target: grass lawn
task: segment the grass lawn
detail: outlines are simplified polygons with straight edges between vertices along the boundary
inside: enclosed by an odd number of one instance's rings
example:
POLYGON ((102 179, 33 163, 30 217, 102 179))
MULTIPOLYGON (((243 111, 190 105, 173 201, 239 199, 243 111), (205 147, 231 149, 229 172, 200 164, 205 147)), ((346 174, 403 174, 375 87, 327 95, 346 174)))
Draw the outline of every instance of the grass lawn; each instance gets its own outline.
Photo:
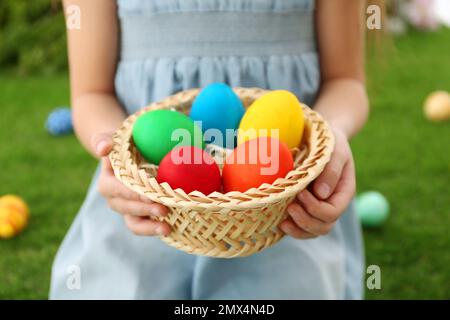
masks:
MULTIPOLYGON (((438 89, 450 90, 450 29, 435 33, 411 33, 396 40, 396 52, 385 57, 383 65, 370 61, 368 67, 369 78, 368 83, 372 106, 371 119, 359 136, 352 142, 357 165, 358 191, 379 190, 389 199, 392 211, 389 219, 382 229, 365 231, 367 264, 380 265, 382 274, 382 290, 367 290, 367 299, 410 298, 450 298, 450 234, 448 230, 450 223, 450 123, 434 124, 427 122, 422 115, 421 104, 428 92, 438 89)), ((51 262, 83 199, 96 164, 79 145, 73 135, 57 138, 49 136, 44 129, 44 123, 49 111, 56 106, 69 104, 67 75, 30 77, 22 77, 2 74, 0 78, 0 194, 14 193, 23 196, 31 206, 32 218, 26 231, 14 240, 0 241, 0 298, 46 298, 48 293, 51 262)))

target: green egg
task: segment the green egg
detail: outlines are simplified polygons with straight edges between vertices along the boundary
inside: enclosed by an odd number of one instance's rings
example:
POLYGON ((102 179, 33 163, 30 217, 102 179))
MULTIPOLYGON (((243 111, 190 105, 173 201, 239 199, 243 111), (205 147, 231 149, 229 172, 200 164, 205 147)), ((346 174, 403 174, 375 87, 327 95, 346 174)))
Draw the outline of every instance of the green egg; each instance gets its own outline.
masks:
POLYGON ((356 198, 356 211, 358 215, 363 226, 370 228, 381 227, 386 220, 389 214, 389 204, 386 198, 380 193, 376 191, 369 191, 361 194, 356 198))
POLYGON ((176 146, 195 146, 204 149, 204 143, 201 130, 190 118, 183 114, 175 111, 167 110, 157 110, 147 112, 138 117, 133 127, 132 135, 135 145, 144 158, 150 163, 159 164, 163 157, 176 146))

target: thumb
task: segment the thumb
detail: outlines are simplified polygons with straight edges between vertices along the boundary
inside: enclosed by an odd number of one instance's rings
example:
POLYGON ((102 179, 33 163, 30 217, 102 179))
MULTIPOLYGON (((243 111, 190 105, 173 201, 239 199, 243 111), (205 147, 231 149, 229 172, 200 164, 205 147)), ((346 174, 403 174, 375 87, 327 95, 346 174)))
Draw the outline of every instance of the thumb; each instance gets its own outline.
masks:
POLYGON ((91 140, 91 144, 95 153, 98 157, 103 157, 107 156, 110 152, 112 148, 112 138, 110 133, 97 133, 92 136, 91 140))

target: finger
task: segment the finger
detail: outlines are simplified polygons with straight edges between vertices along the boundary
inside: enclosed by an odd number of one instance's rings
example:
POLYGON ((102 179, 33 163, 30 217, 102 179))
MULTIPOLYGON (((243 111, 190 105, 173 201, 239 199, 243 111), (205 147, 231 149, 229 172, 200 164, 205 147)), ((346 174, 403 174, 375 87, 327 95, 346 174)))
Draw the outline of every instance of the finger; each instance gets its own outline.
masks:
MULTIPOLYGON (((142 195, 139 195, 139 200, 146 203, 154 203, 153 201, 146 197, 142 195)), ((165 207, 161 205, 161 206, 165 208, 165 207)))
POLYGON ((95 152, 98 157, 104 157, 108 155, 112 148, 112 140, 111 133, 97 133, 92 136, 91 140, 91 144, 95 152))
POLYGON ((326 201, 323 201, 317 198, 309 191, 305 189, 298 194, 297 197, 298 200, 301 205, 307 212, 309 214, 325 223, 331 223, 336 221, 339 216, 339 211, 332 205, 326 201))
POLYGON ((150 205, 151 211, 153 215, 160 216, 164 216, 168 213, 168 209, 164 206, 160 204, 156 203, 142 195, 139 194, 131 190, 121 183, 114 175, 112 171, 107 168, 111 166, 109 160, 106 156, 102 161, 104 167, 103 172, 103 177, 99 181, 98 188, 101 194, 107 198, 114 198, 139 202, 141 202, 141 205, 144 204, 150 205))
POLYGON ((99 189, 102 194, 108 198, 112 197, 121 198, 129 200, 140 201, 148 203, 153 203, 153 201, 142 195, 130 189, 117 179, 113 173, 108 171, 103 171, 103 177, 99 181, 99 189))
POLYGON ((336 189, 335 193, 329 198, 328 203, 332 206, 339 211, 344 211, 353 198, 355 194, 356 190, 356 184, 354 164, 351 160, 344 168, 341 178, 336 189))
POLYGON ((103 184, 99 188, 106 194, 110 197, 119 197, 130 200, 137 200, 148 203, 153 203, 153 201, 144 196, 137 193, 131 190, 121 183, 115 176, 112 168, 111 163, 108 157, 102 157, 102 170, 105 175, 99 184, 103 184))
POLYGON ((326 166, 324 170, 316 180, 313 185, 313 191, 316 196, 321 199, 326 199, 333 193, 342 173, 343 168, 346 162, 344 154, 341 152, 335 151, 330 161, 326 166))
POLYGON ((112 209, 120 213, 128 215, 139 216, 149 216, 162 217, 167 216, 167 208, 159 204, 155 203, 147 204, 149 203, 144 203, 139 201, 135 201, 125 200, 121 198, 113 198, 109 200, 109 204, 112 209))
POLYGON ((107 156, 103 157, 101 159, 102 170, 105 172, 106 172, 111 175, 114 175, 114 173, 110 160, 107 156))
POLYGON ((324 222, 313 217, 309 214, 300 205, 296 203, 292 203, 288 208, 288 212, 294 223, 300 228, 312 234, 317 235, 323 235, 329 233, 332 227, 332 224, 324 222))
POLYGON ((290 219, 285 219, 279 226, 280 229, 286 234, 296 239, 309 239, 314 238, 317 236, 308 232, 307 232, 299 227, 290 219))
POLYGON ((115 176, 108 172, 104 172, 104 177, 103 175, 99 181, 98 188, 101 194, 107 198, 122 198, 128 200, 140 201, 140 195, 137 193, 129 189, 120 182, 115 176))
POLYGON ((148 218, 139 217, 131 215, 124 215, 124 219, 127 226, 134 234, 142 236, 150 236, 159 235, 168 236, 171 232, 170 226, 166 223, 152 220, 148 218))

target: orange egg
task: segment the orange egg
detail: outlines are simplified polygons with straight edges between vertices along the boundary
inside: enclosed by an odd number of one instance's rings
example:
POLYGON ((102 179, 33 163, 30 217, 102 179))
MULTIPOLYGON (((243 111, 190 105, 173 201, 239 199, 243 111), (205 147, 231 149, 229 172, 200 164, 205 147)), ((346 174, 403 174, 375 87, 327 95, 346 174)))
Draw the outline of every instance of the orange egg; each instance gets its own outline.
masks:
POLYGON ((244 192, 251 188, 258 187, 264 183, 270 184, 280 177, 285 177, 287 173, 293 169, 293 157, 287 145, 283 142, 275 138, 267 137, 259 137, 245 142, 237 146, 231 154, 226 159, 222 174, 223 179, 224 192, 237 191, 244 192))

